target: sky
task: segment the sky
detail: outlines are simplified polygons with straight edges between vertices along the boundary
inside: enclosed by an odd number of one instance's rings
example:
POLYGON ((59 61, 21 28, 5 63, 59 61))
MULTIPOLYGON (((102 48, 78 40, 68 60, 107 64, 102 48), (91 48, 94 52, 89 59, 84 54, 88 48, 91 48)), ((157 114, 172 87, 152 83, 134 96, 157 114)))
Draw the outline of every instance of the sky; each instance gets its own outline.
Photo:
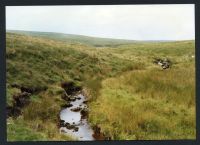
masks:
POLYGON ((194 6, 193 4, 173 4, 169 5, 106 5, 76 6, 6 6, 6 30, 26 30, 31 31, 54 32, 59 32, 69 34, 77 34, 91 36, 110 38, 126 39, 135 40, 188 40, 195 39, 195 29, 194 6))

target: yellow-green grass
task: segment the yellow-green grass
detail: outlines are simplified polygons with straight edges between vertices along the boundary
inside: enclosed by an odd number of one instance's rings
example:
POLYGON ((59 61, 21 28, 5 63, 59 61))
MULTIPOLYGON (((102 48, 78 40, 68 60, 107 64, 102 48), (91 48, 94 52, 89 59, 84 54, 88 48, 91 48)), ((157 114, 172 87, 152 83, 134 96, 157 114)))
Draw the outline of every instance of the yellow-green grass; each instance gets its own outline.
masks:
MULTIPOLYGON (((31 95, 31 103, 23 109, 23 112, 21 117, 21 121, 13 120, 13 125, 9 125, 13 128, 8 128, 7 132, 8 136, 8 140, 47 140, 60 140, 61 138, 58 132, 57 123, 58 123, 57 116, 61 108, 60 107, 64 102, 61 98, 62 89, 60 87, 60 82, 72 80, 78 85, 82 85, 90 91, 91 96, 95 97, 98 93, 99 88, 103 77, 119 73, 122 69, 126 69, 130 66, 130 62, 118 58, 113 56, 109 56, 105 53, 98 57, 99 53, 97 49, 89 46, 78 44, 71 44, 53 40, 22 35, 17 34, 7 33, 6 38, 6 48, 7 82, 7 104, 12 106, 12 96, 20 91, 19 89, 11 87, 11 84, 16 84, 31 87, 48 87, 47 91, 31 95), (32 125, 38 125, 44 128, 38 132, 32 125), (33 133, 33 137, 28 137, 27 130, 33 133), (21 129, 23 123, 19 122, 26 122, 26 125, 21 129), (40 134, 45 134, 45 139, 42 135, 40 138, 40 134), (53 134, 50 136, 47 134, 53 134)), ((67 137, 66 140, 72 140, 71 138, 67 137)))
POLYGON ((157 43, 138 43, 123 45, 111 45, 111 47, 103 47, 99 48, 79 43, 70 43, 57 40, 10 33, 6 33, 6 54, 7 76, 7 104, 12 105, 12 95, 21 91, 20 90, 9 86, 14 83, 30 87, 48 87, 47 91, 42 92, 31 96, 31 103, 23 109, 23 114, 17 119, 8 119, 8 126, 7 130, 8 140, 68 140, 73 138, 65 137, 58 133, 57 122, 57 116, 60 110, 60 106, 63 102, 60 97, 63 90, 59 87, 61 82, 71 80, 85 89, 90 96, 90 111, 89 120, 93 125, 97 124, 101 127, 103 132, 115 139, 180 139, 195 138, 195 93, 194 58, 190 56, 194 55, 194 41, 188 41, 157 43), (163 72, 161 68, 152 63, 154 57, 169 58, 173 63, 172 68, 163 72), (31 132, 30 137, 26 132, 31 132))
POLYGON ((57 141, 74 140, 73 138, 69 137, 66 135, 60 134, 58 128, 53 123, 46 121, 48 122, 42 122, 41 120, 37 120, 29 121, 24 120, 22 116, 21 116, 16 119, 12 119, 12 118, 7 119, 7 141, 11 142, 14 141, 57 141))
POLYGON ((195 94, 195 70, 193 65, 186 65, 186 67, 174 68, 164 71, 157 69, 152 69, 140 71, 134 71, 125 73, 119 77, 107 79, 102 82, 102 88, 96 101, 90 103, 90 114, 89 118, 91 123, 95 125, 96 124, 101 127, 102 131, 107 135, 112 137, 112 139, 116 139, 146 140, 181 139, 196 139, 195 94))
POLYGON ((132 63, 127 60, 121 59, 109 54, 105 51, 103 52, 90 46, 83 45, 79 44, 73 44, 47 39, 22 35, 17 34, 7 33, 6 40, 6 53, 7 75, 7 80, 8 84, 16 83, 19 84, 32 87, 37 86, 48 86, 54 84, 58 84, 62 81, 71 80, 79 80, 79 83, 83 81, 85 85, 89 87, 93 87, 90 82, 95 82, 93 81, 99 80, 106 76, 112 76, 122 71, 120 70, 126 70, 130 68, 130 66, 134 66, 135 63, 132 63))
POLYGON ((66 135, 60 134, 59 129, 57 126, 58 120, 58 115, 60 111, 60 107, 63 103, 63 101, 60 97, 61 92, 64 91, 60 88, 55 86, 50 86, 48 90, 47 91, 43 93, 43 92, 36 95, 32 95, 31 98, 31 102, 29 105, 22 109, 22 113, 23 115, 16 118, 8 118, 7 121, 7 140, 10 141, 54 141, 75 140, 75 139, 71 137, 66 135), (51 89, 54 88, 53 92, 51 89))

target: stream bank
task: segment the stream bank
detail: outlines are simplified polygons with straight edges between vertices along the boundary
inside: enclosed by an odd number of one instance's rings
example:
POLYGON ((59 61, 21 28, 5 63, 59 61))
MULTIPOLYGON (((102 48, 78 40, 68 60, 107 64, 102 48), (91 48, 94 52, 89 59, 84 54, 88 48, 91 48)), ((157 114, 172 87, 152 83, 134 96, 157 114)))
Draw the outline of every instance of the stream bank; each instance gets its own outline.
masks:
POLYGON ((65 91, 61 96, 62 99, 66 101, 66 103, 60 107, 62 107, 62 108, 59 114, 59 119, 58 126, 61 134, 62 133, 72 137, 73 138, 81 141, 86 140, 91 140, 89 141, 96 140, 110 140, 110 138, 105 136, 101 131, 100 127, 96 126, 91 127, 88 121, 88 117, 89 111, 87 104, 88 101, 86 96, 83 94, 85 94, 80 86, 76 87, 74 83, 72 82, 65 82, 67 83, 62 83, 61 86, 65 91))

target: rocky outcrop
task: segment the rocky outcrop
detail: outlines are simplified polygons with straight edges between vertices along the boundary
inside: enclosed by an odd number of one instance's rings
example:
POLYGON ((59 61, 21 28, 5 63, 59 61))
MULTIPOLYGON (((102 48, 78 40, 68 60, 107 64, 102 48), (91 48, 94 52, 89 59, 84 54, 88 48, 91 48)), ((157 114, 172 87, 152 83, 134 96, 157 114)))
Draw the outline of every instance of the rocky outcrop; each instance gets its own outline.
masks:
POLYGON ((75 108, 69 109, 74 112, 79 112, 82 108, 81 107, 77 107, 75 108))
POLYGON ((165 58, 166 59, 155 58, 154 59, 153 63, 158 65, 162 67, 162 69, 169 69, 170 68, 172 64, 170 60, 165 58))

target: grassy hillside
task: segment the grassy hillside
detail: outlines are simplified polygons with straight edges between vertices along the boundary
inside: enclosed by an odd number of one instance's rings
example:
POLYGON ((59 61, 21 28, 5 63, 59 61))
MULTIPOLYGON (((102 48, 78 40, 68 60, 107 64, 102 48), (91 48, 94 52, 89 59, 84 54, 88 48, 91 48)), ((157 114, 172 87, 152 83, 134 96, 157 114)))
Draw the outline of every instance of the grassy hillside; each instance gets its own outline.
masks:
MULTIPOLYGON (((51 135, 47 140, 55 139, 60 140, 60 137, 57 137, 58 131, 56 127, 56 119, 60 109, 60 105, 63 103, 60 97, 60 92, 62 92, 60 85, 61 82, 70 80, 74 81, 77 85, 81 85, 87 88, 90 93, 93 97, 97 96, 98 91, 101 86, 100 81, 107 76, 112 76, 119 73, 123 70, 127 70, 132 65, 129 61, 120 59, 104 51, 99 51, 92 47, 80 44, 70 44, 59 41, 36 37, 32 37, 19 34, 7 33, 6 38, 6 59, 7 71, 7 104, 12 105, 12 96, 20 91, 19 89, 10 87, 13 83, 27 87, 48 87, 47 91, 31 96, 32 102, 28 107, 24 109, 24 113, 22 118, 27 124, 27 130, 32 129, 34 133, 39 123, 43 128, 40 132, 46 135, 49 131, 51 135), (52 125, 54 129, 47 127, 52 125), (51 110, 48 110, 49 106, 51 106, 51 110), (42 123, 48 121, 48 124, 42 123)), ((12 134, 13 127, 17 130, 18 126, 21 121, 15 120, 10 120, 15 125, 8 125, 8 140, 25 140, 30 138, 19 137, 12 134)))
POLYGON ((94 124, 98 124, 105 133, 115 139, 130 139, 132 140, 137 139, 141 140, 174 139, 195 139, 196 135, 195 112, 195 63, 194 56, 195 52, 194 45, 194 41, 183 41, 179 42, 157 43, 144 44, 124 45, 108 50, 117 57, 135 62, 139 62, 146 67, 142 70, 135 70, 124 73, 119 76, 106 79, 102 82, 102 88, 96 101, 92 102, 90 105, 91 112, 90 113, 90 121, 94 124), (172 63, 172 67, 168 70, 162 70, 157 66, 153 64, 151 60, 156 57, 171 59, 172 63))
POLYGON ((73 38, 73 41, 65 36, 58 36, 62 34, 44 33, 24 32, 20 34, 11 32, 6 34, 7 95, 7 104, 12 104, 12 96, 21 90, 11 87, 12 84, 16 84, 31 87, 46 87, 47 90, 31 96, 31 104, 24 108, 22 116, 16 119, 8 118, 7 125, 8 140, 72 140, 69 137, 60 135, 56 126, 57 120, 57 115, 63 102, 60 96, 63 90, 59 87, 61 82, 71 80, 84 88, 88 92, 90 101, 89 104, 90 109, 89 120, 91 124, 100 126, 102 131, 113 139, 194 139, 196 134, 195 113, 195 61, 193 55, 195 54, 194 41, 165 42, 137 43, 118 45, 110 45, 110 40, 104 39, 98 40, 98 44, 92 44, 94 39, 87 37, 88 42, 83 44, 83 38, 73 38), (163 70, 158 66, 152 63, 155 58, 169 58, 172 62, 172 67, 167 70, 163 70), (99 45, 107 47, 98 48, 93 45, 99 45), (32 132, 28 136, 27 132, 32 132))
POLYGON ((115 39, 107 38, 103 38, 93 37, 81 35, 68 34, 60 33, 44 32, 28 31, 24 31, 10 30, 6 31, 8 32, 20 34, 24 34, 24 35, 40 37, 47 38, 55 40, 57 40, 69 43, 80 43, 84 44, 91 45, 98 47, 107 46, 114 46, 122 44, 125 44, 134 43, 138 41, 131 40, 115 39))

